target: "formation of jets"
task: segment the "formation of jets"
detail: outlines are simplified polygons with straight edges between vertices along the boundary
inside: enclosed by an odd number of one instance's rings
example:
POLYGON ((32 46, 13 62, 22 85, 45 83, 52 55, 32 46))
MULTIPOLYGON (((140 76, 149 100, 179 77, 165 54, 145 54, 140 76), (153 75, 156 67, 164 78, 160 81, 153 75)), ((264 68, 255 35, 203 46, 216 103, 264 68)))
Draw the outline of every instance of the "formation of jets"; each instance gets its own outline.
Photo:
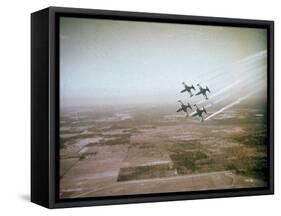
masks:
MULTIPOLYGON (((207 101, 208 99, 207 92, 211 93, 207 85, 204 89, 200 84, 197 84, 197 85, 199 89, 196 93, 196 91, 195 87, 193 85, 189 86, 184 82, 182 82, 184 89, 181 91, 179 92, 182 93, 187 92, 191 98, 194 94, 191 90, 195 91, 195 96, 200 95, 202 94, 207 101)), ((207 114, 207 112, 204 106, 203 105, 200 109, 197 104, 192 105, 197 108, 196 109, 195 111, 191 113, 191 117, 200 117, 202 123, 204 120, 203 113, 207 114)), ((179 112, 185 112, 187 117, 188 116, 189 116, 188 110, 189 108, 192 112, 193 110, 193 109, 190 103, 185 104, 180 100, 177 101, 180 103, 180 108, 176 111, 179 112)))

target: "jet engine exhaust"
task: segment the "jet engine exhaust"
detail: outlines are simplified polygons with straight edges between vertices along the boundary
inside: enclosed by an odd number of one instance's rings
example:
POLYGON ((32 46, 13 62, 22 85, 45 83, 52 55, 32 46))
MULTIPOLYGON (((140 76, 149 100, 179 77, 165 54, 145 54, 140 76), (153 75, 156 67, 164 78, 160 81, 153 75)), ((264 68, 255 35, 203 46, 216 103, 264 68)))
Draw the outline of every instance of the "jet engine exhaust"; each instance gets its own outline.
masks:
POLYGON ((249 97, 258 92, 259 91, 255 91, 253 92, 248 94, 242 97, 241 97, 235 101, 229 104, 222 108, 218 111, 207 117, 205 120, 206 121, 226 110, 238 104, 249 97))

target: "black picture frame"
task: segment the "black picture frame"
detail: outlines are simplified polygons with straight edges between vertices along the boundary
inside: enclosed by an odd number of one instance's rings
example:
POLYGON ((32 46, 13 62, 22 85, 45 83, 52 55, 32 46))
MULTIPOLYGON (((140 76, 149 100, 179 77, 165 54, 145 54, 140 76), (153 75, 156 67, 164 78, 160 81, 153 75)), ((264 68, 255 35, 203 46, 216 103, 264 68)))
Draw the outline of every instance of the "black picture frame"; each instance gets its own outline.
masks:
POLYGON ((100 10, 53 7, 50 7, 45 9, 32 13, 31 18, 31 201, 48 208, 57 208, 102 205, 132 203, 198 199, 228 197, 274 194, 274 21, 221 18, 194 16, 132 12, 100 10), (59 193, 58 183, 59 179, 59 151, 57 143, 59 136, 59 62, 59 24, 58 20, 60 16, 110 19, 121 20, 191 24, 244 27, 255 28, 266 28, 268 37, 267 46, 268 50, 267 55, 268 64, 267 77, 268 118, 268 186, 263 188, 243 189, 216 190, 189 192, 177 192, 156 194, 116 196, 112 197, 92 198, 59 199, 58 193, 59 193))

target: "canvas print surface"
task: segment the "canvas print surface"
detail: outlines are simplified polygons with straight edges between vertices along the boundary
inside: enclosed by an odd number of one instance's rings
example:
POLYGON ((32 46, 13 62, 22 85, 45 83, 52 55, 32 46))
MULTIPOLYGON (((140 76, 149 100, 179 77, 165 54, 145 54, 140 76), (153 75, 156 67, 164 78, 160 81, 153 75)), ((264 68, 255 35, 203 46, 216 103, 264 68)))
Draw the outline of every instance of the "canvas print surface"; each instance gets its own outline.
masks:
POLYGON ((60 138, 59 165, 60 169, 59 196, 63 199, 91 197, 197 191, 228 189, 255 188, 265 187, 268 183, 267 146, 267 29, 255 28, 178 24, 61 17, 60 24, 60 138))

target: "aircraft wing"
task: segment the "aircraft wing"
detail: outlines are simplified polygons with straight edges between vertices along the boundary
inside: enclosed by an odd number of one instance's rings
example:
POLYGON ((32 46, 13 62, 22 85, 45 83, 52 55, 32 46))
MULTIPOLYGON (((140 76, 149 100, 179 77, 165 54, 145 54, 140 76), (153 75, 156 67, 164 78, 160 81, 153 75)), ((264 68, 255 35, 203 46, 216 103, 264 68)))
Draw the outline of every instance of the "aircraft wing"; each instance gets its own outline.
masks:
POLYGON ((187 89, 183 89, 180 93, 182 93, 186 91, 187 91, 187 89))
POLYGON ((179 112, 184 110, 181 108, 179 109, 175 112, 179 112))

